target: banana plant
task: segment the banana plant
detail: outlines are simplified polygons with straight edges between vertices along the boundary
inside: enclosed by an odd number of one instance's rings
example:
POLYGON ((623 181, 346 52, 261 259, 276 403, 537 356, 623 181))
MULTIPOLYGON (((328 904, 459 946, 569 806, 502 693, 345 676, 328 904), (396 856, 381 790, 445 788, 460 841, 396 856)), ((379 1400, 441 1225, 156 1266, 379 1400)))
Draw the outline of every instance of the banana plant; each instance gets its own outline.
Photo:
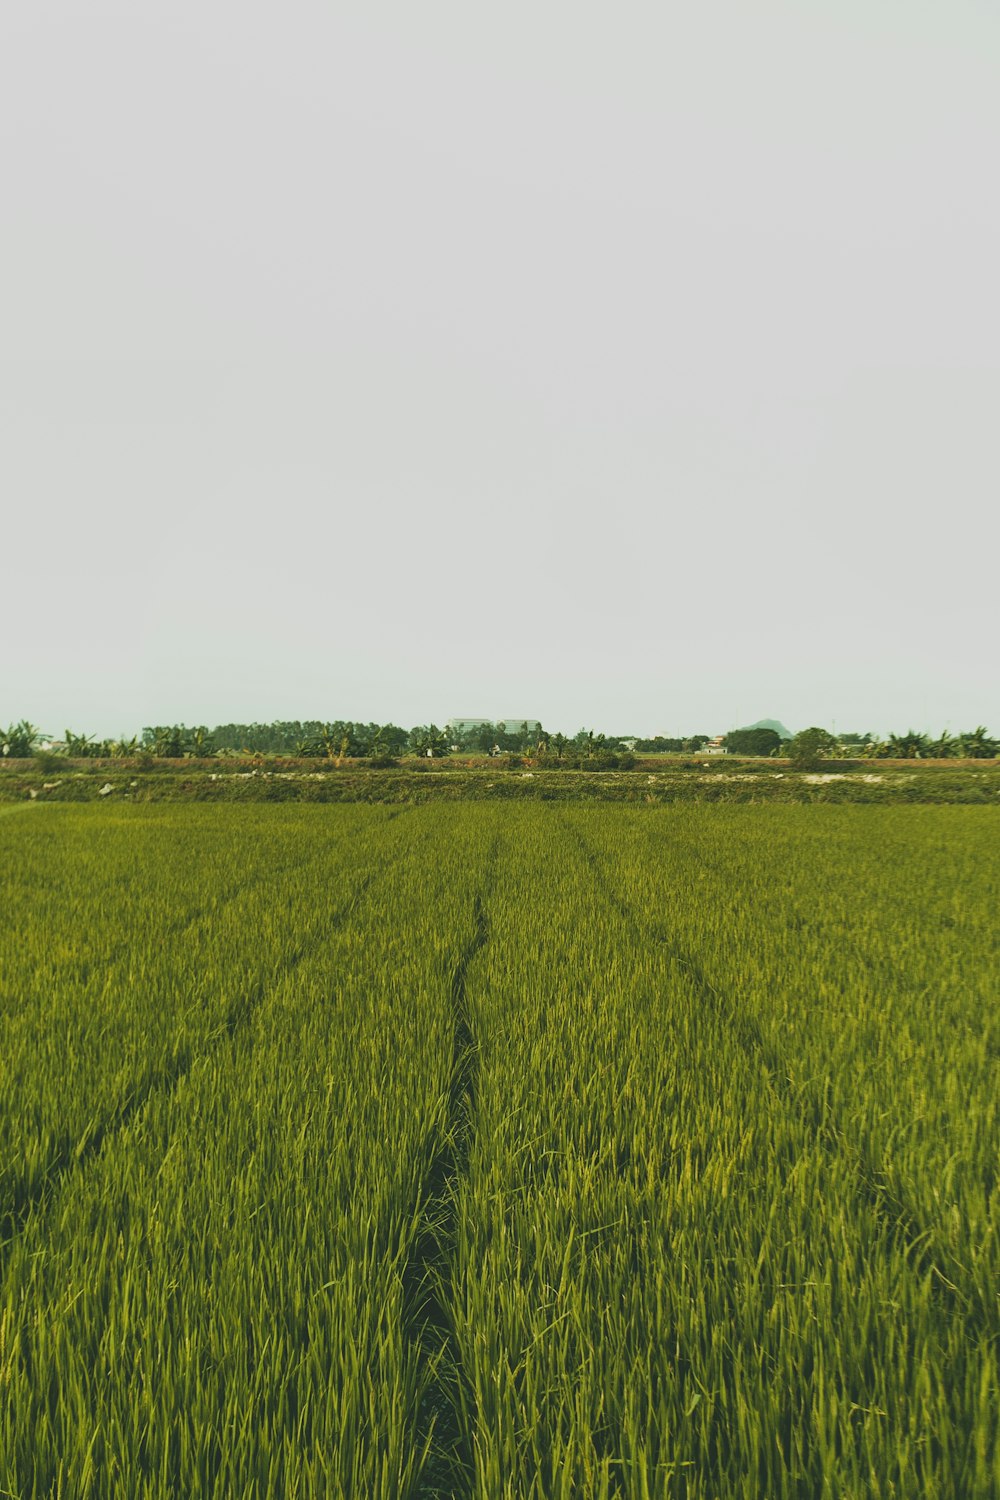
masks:
POLYGON ((958 739, 946 731, 942 731, 938 738, 928 743, 927 753, 936 758, 952 758, 958 753, 960 746, 958 739))
POLYGON ((195 757, 203 757, 212 754, 213 746, 209 730, 204 726, 197 726, 190 731, 188 736, 187 753, 195 757))
POLYGON ((1000 742, 989 737, 988 732, 985 726, 979 725, 974 730, 963 733, 959 736, 963 757, 980 759, 996 757, 1000 751, 1000 742))
POLYGON ((64 733, 67 755, 72 758, 91 758, 100 754, 103 747, 96 743, 93 736, 89 736, 85 734, 77 734, 67 728, 64 733))
POLYGON ((0 752, 5 756, 23 758, 31 755, 40 736, 40 730, 25 719, 8 726, 7 730, 0 730, 0 752))

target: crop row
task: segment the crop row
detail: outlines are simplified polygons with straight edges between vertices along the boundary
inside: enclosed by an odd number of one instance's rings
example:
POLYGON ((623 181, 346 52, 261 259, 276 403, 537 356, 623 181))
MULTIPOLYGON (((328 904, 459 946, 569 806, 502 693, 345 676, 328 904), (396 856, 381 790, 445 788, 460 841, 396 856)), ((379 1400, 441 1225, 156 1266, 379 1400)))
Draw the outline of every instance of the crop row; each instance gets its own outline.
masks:
MULTIPOLYGON (((329 843, 314 828, 311 864, 254 888, 231 935, 213 923, 195 1008, 215 1018, 169 1086, 153 1087, 100 1151, 65 1168, 55 1196, 5 1244, 0 1309, 0 1483, 13 1495, 384 1495, 408 1493, 423 1459, 416 1423, 428 1369, 404 1309, 404 1271, 419 1220, 424 1177, 440 1131, 452 1060, 449 978, 456 945, 472 929, 459 878, 461 845, 437 819, 433 860, 422 859, 423 833, 415 829, 402 851, 380 813, 367 814, 368 828, 329 843), (224 1024, 228 1005, 254 999, 235 1027, 224 1024)), ((193 970, 173 974, 179 991, 193 979, 193 970)), ((136 1027, 144 1030, 155 1014, 144 1008, 136 1027)))
MULTIPOLYGON (((509 853, 501 893, 490 910, 490 938, 469 986, 479 1062, 475 1145, 460 1199, 460 1246, 453 1281, 475 1496, 606 1496, 993 1495, 998 1485, 997 1354, 983 1280, 942 1298, 940 1275, 880 1191, 859 1173, 859 1157, 890 1170, 861 1126, 876 1113, 865 1072, 842 1073, 857 1019, 835 981, 841 950, 834 942, 808 947, 798 968, 768 963, 766 997, 753 955, 770 947, 768 881, 744 869, 734 900, 750 916, 744 929, 727 903, 724 877, 693 892, 694 817, 678 830, 663 813, 641 819, 577 814, 534 821, 509 853), (768 1065, 792 1069, 791 1088, 771 1087, 768 1065), (811 1024, 790 1025, 796 1007, 814 1012, 811 1024), (771 1051, 746 1045, 759 1032, 771 1051)), ((923 963, 921 985, 947 1002, 952 962, 935 971, 937 945, 902 933, 903 964, 923 963)), ((972 1145, 966 1180, 987 1193, 991 1162, 972 1145)), ((985 1236, 966 1231, 966 1249, 987 1255, 985 1236)), ((941 1098, 951 1098, 948 1073, 935 1081, 941 1098)), ((779 957, 789 964, 798 948, 790 941, 779 957)))
MULTIPOLYGON (((730 1015, 734 1029, 778 1093, 822 1130, 833 1148, 851 1155, 888 1214, 922 1243, 921 1258, 976 1332, 1000 1340, 1000 1201, 997 1150, 1000 1129, 1000 1007, 996 1005, 1000 876, 995 855, 996 819, 930 809, 844 811, 822 838, 823 814, 784 813, 784 838, 767 810, 750 820, 739 810, 721 811, 707 837, 684 819, 653 819, 603 840, 594 861, 612 886, 630 871, 628 896, 638 932, 696 960, 703 992, 730 1015), (660 874, 667 859, 676 873, 666 894, 660 874)), ((593 854, 595 830, 582 830, 593 854)))
POLYGON ((19 840, 15 890, 2 926, 0 1032, 4 1107, 0 1112, 0 1239, 42 1200, 55 1174, 99 1147, 109 1129, 117 1128, 154 1088, 182 1075, 197 1056, 234 1027, 268 984, 323 938, 339 901, 378 849, 383 859, 391 853, 391 829, 381 835, 387 813, 360 809, 350 812, 334 838, 302 847, 301 818, 247 840, 221 838, 204 824, 177 834, 177 818, 141 817, 90 830, 96 836, 88 847, 84 825, 70 822, 61 852, 53 840, 58 831, 48 813, 32 818, 31 839, 19 840), (302 901, 305 862, 318 899, 302 901), (74 934, 79 931, 83 959, 76 952, 74 934))

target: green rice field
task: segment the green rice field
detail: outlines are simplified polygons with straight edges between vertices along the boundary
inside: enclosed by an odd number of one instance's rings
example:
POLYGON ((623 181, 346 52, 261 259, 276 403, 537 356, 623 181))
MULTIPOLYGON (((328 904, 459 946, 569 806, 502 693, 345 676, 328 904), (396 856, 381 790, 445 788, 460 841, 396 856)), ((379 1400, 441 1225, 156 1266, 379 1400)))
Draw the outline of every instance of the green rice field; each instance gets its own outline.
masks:
POLYGON ((428 803, 421 805, 29 805, 0 820, 0 1496, 24 1500, 449 1496, 472 1500, 984 1499, 1000 1495, 1000 809, 990 806, 428 803))

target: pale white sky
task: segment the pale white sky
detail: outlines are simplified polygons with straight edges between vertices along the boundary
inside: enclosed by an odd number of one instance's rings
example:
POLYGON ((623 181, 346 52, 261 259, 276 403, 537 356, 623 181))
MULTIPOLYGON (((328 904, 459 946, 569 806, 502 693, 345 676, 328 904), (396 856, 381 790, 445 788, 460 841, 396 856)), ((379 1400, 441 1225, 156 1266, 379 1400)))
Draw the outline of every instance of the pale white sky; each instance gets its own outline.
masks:
POLYGON ((1000 479, 1000 14, 986 2, 668 3, 218 3, 214 0, 44 0, 0 10, 0 715, 107 734, 153 722, 346 717, 416 723, 455 715, 537 716, 553 728, 711 733, 764 716, 857 729, 1000 727, 997 574, 1000 479))

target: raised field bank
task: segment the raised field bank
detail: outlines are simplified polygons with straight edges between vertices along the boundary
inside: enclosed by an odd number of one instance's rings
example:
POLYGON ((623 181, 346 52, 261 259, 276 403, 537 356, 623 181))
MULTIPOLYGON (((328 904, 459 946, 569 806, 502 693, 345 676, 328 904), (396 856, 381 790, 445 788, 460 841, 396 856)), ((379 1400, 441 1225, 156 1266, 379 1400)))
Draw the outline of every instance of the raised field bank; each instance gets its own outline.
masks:
POLYGON ((632 805, 582 805, 575 797, 387 798, 383 805, 208 805, 137 798, 141 776, 105 775, 114 790, 81 807, 20 789, 0 823, 0 1491, 17 1497, 472 1497, 476 1500, 804 1497, 994 1497, 999 1493, 1000 1061, 996 935, 1000 893, 1000 819, 990 772, 972 805, 785 805, 708 805, 707 797, 665 797, 641 774, 632 805))
POLYGON ((1000 804, 1000 760, 895 761, 821 761, 808 770, 782 760, 664 756, 641 758, 628 770, 604 768, 597 758, 585 768, 573 769, 530 757, 419 759, 409 757, 388 766, 374 766, 365 760, 321 761, 262 755, 243 758, 119 758, 102 760, 53 757, 44 770, 35 759, 0 759, 0 806, 29 801, 58 802, 107 801, 111 804, 168 801, 245 802, 338 802, 401 803, 436 801, 606 801, 651 805, 681 801, 743 803, 777 802, 1000 804))

